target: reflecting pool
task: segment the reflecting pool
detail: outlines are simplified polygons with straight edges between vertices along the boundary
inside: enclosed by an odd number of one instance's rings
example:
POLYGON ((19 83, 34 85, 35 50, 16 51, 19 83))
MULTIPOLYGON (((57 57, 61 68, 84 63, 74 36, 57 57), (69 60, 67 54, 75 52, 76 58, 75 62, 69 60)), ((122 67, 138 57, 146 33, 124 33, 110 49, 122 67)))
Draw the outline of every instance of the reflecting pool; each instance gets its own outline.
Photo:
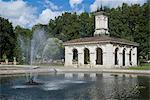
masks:
POLYGON ((22 75, 18 76, 1 76, 0 89, 0 100, 149 100, 150 96, 149 97, 150 87, 149 88, 150 80, 150 76, 134 75, 130 75, 128 74, 124 75, 120 74, 118 75, 105 73, 101 74, 89 73, 73 73, 75 74, 69 73, 62 74, 64 73, 60 74, 42 74, 37 76, 36 81, 39 82, 44 83, 40 85, 25 85, 26 79, 26 77, 22 75))

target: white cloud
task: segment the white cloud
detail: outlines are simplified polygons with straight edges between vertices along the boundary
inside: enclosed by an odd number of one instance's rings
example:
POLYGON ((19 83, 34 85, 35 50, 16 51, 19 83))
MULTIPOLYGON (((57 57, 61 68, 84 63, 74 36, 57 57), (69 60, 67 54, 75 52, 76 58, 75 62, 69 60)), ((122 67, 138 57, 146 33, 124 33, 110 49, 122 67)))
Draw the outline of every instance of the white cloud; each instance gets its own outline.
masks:
POLYGON ((112 8, 113 7, 117 7, 121 5, 122 5, 122 3, 134 4, 138 3, 142 4, 146 2, 146 0, 94 0, 96 1, 92 4, 91 5, 90 7, 91 11, 95 11, 97 8, 101 6, 102 3, 103 6, 107 6, 112 8))
POLYGON ((52 19, 53 19, 58 16, 62 14, 62 12, 56 11, 54 12, 50 9, 46 9, 44 10, 43 10, 41 14, 40 14, 38 19, 36 23, 47 24, 48 24, 49 20, 52 19))
POLYGON ((77 5, 82 3, 83 0, 69 0, 70 6, 73 8, 77 5))
MULTIPOLYGON (((60 8, 52 2, 48 0, 44 0, 44 5, 45 7, 50 9, 53 10, 58 10, 60 8)), ((42 1, 42 3, 43 3, 43 2, 42 1)))
POLYGON ((8 2, 0 1, 0 16, 5 17, 3 18, 8 18, 13 24, 13 26, 20 25, 26 27, 24 26, 30 27, 32 26, 34 21, 36 18, 35 13, 36 15, 36 8, 32 7, 33 6, 28 6, 27 3, 21 0, 17 1, 12 1, 8 2))
POLYGON ((0 16, 5 18, 9 19, 10 23, 11 21, 14 27, 15 26, 19 25, 23 27, 30 28, 34 25, 38 23, 45 24, 47 24, 48 23, 50 19, 54 19, 54 18, 62 13, 63 12, 55 11, 51 11, 54 9, 57 9, 57 6, 53 5, 53 9, 52 10, 49 8, 48 10, 48 8, 43 10, 41 14, 39 14, 36 8, 27 4, 25 1, 21 0, 16 0, 18 1, 9 1, 11 2, 0 1, 0 16))

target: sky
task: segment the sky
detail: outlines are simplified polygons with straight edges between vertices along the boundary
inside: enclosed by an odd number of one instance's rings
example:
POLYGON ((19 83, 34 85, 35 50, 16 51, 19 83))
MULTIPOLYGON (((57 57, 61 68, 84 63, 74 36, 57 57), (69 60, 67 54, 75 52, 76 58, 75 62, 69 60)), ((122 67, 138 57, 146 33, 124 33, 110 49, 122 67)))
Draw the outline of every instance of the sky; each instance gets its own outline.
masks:
POLYGON ((123 2, 130 4, 128 5, 135 4, 143 4, 148 0, 0 0, 0 16, 7 19, 12 23, 14 27, 18 25, 25 28, 30 28, 34 25, 39 23, 42 24, 48 24, 49 20, 52 19, 53 19, 58 16, 65 12, 75 12, 78 14, 79 14, 86 11, 87 12, 92 12, 102 5, 105 6, 112 8, 115 8, 121 5, 122 5, 123 2))

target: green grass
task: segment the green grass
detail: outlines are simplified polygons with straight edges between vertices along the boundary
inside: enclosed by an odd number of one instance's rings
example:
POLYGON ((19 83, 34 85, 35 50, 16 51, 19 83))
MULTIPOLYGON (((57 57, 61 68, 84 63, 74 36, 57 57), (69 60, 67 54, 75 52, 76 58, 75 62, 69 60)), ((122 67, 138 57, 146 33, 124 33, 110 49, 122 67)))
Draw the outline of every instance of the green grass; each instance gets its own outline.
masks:
POLYGON ((150 70, 150 63, 144 63, 139 66, 127 68, 130 70, 150 70))

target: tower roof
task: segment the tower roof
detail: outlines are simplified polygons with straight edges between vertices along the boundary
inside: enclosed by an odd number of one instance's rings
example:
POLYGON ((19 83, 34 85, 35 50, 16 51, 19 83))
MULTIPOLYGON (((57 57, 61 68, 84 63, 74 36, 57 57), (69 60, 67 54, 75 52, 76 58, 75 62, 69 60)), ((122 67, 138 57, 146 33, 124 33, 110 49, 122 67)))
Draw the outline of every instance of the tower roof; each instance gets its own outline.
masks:
POLYGON ((97 11, 93 14, 96 16, 97 15, 107 15, 107 13, 103 11, 97 11))

